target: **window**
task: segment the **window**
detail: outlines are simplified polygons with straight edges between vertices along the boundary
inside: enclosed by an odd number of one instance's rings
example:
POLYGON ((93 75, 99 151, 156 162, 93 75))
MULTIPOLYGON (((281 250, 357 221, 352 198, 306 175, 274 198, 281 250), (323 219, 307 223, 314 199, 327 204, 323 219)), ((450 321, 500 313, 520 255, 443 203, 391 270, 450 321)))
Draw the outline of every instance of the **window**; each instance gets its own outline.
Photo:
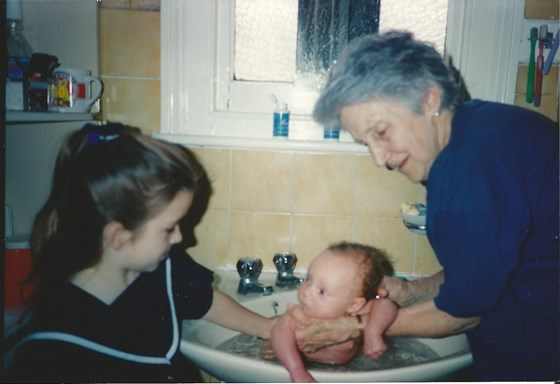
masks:
MULTIPOLYGON (((162 31, 162 109, 162 136, 174 141, 194 145, 216 145, 270 148, 292 148, 352 151, 364 151, 362 147, 351 143, 351 138, 343 132, 340 140, 346 144, 324 142, 322 129, 309 117, 319 92, 320 79, 298 76, 298 69, 283 71, 293 78, 279 80, 276 73, 271 79, 250 77, 247 73, 240 72, 241 65, 236 55, 254 57, 243 52, 241 46, 236 46, 243 38, 242 32, 236 31, 236 13, 251 11, 249 5, 243 10, 243 3, 278 4, 285 2, 291 4, 291 11, 286 10, 282 15, 282 24, 287 24, 287 18, 297 23, 298 13, 292 10, 299 4, 332 3, 324 0, 188 0, 167 0, 161 3, 162 31), (272 114, 274 106, 270 95, 288 103, 291 111, 289 140, 272 139, 272 114)), ((447 51, 453 55, 455 65, 460 68, 472 96, 498 100, 503 95, 486 95, 486 89, 499 92, 512 84, 506 69, 512 66, 510 60, 515 47, 507 39, 514 41, 519 27, 515 20, 522 19, 523 0, 480 0, 469 2, 454 0, 383 0, 381 4, 379 29, 415 29, 424 24, 427 31, 441 38, 435 45, 442 49, 446 29, 445 24, 448 3, 449 9, 447 36, 447 51), (474 93, 469 81, 476 87, 484 87, 484 92, 474 93), (444 23, 438 27, 433 27, 436 18, 444 19, 444 23), (399 3, 407 8, 399 11, 399 3), (395 8, 392 12, 388 7, 392 4, 395 8)), ((297 46, 297 38, 282 34, 286 45, 297 46)), ((288 53, 283 49, 278 49, 292 64, 296 54, 293 49, 288 53)), ((416 36, 426 41, 432 39, 416 29, 416 36)), ((265 75, 272 75, 273 71, 265 64, 265 75)), ((332 0, 333 4, 343 4, 345 0, 332 0)), ((291 33, 297 33, 297 29, 290 23, 291 33)), ((352 0, 352 3, 364 1, 374 3, 370 0, 352 0)), ((316 73, 322 72, 323 68, 316 69, 316 73)))
POLYGON ((360 36, 377 32, 379 27, 380 0, 282 0, 278 1, 236 0, 235 5, 234 80, 239 81, 259 81, 294 82, 301 86, 305 84, 317 88, 324 80, 332 63, 336 60, 348 42, 360 36))

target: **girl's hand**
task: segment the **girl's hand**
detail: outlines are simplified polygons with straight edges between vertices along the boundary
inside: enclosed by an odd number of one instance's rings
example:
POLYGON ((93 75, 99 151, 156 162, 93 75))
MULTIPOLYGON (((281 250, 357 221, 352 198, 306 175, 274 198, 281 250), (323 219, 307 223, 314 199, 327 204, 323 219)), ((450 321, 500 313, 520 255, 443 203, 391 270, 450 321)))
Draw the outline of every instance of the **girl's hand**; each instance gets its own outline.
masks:
POLYGON ((260 357, 264 360, 274 360, 277 358, 275 353, 272 347, 272 344, 270 340, 264 340, 261 347, 260 352, 260 357))
POLYGON ((264 330, 261 334, 261 338, 266 340, 270 339, 272 330, 276 324, 278 319, 278 317, 272 317, 267 319, 266 320, 266 324, 265 322, 264 330))

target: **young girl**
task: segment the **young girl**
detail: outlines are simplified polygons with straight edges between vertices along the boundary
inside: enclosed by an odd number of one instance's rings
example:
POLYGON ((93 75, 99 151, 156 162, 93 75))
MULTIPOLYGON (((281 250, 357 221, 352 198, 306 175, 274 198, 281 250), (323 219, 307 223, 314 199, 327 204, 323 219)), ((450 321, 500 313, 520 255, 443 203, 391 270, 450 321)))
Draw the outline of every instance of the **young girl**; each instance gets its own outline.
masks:
POLYGON ((202 318, 238 331, 267 339, 273 321, 248 311, 224 294, 212 289, 212 272, 193 262, 180 248, 170 248, 183 239, 178 225, 191 206, 201 169, 180 147, 141 135, 134 129, 117 124, 101 126, 87 124, 84 128, 70 135, 59 152, 50 196, 36 218, 32 232, 31 245, 34 260, 30 280, 36 286, 30 301, 32 314, 27 335, 16 348, 5 378, 9 382, 129 382, 202 381, 198 369, 180 353, 181 320, 202 318))
MULTIPOLYGON (((300 352, 297 347, 295 332, 298 324, 290 312, 301 311, 307 316, 318 319, 330 320, 345 316, 356 316, 358 322, 361 322, 360 316, 368 313, 369 317, 363 340, 363 353, 370 358, 375 359, 381 356, 387 348, 382 336, 397 316, 398 306, 388 299, 375 300, 382 278, 393 273, 393 267, 383 251, 370 246, 356 243, 342 242, 331 246, 314 259, 310 266, 305 280, 297 291, 299 304, 281 317, 271 331, 271 343, 274 353, 290 373, 290 377, 293 382, 313 382, 313 378, 306 369, 300 352)), ((325 347, 314 352, 303 354, 307 360, 324 363, 341 364, 348 362, 356 355, 359 346, 352 341, 325 347)))

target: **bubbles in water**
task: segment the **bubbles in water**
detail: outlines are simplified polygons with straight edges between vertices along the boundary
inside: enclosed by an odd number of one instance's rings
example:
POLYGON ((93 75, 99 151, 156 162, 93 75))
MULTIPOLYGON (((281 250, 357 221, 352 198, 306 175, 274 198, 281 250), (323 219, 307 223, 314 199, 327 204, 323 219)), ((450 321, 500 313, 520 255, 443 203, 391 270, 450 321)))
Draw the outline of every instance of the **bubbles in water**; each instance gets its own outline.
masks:
MULTIPOLYGON (((388 348, 386 353, 377 360, 371 360, 361 354, 356 356, 353 360, 346 364, 342 365, 333 365, 312 363, 308 364, 308 368, 319 370, 343 372, 350 371, 362 371, 390 369, 420 364, 440 359, 440 356, 432 349, 418 340, 413 338, 396 337, 392 338, 386 338, 388 348)), ((261 361, 260 351, 263 344, 262 340, 256 337, 240 334, 219 345, 216 349, 261 361)))

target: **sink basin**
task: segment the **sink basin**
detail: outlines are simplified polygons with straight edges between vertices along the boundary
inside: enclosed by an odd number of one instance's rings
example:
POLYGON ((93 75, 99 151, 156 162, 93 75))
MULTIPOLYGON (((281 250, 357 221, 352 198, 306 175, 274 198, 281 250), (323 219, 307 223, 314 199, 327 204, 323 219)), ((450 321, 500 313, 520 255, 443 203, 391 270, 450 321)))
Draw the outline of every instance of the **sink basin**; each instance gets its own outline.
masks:
MULTIPOLYGON (((183 338, 181 342, 181 351, 204 371, 225 382, 290 382, 289 375, 283 366, 276 362, 266 361, 223 351, 216 348, 225 342, 240 334, 202 320, 183 322, 183 338)), ((465 335, 457 335, 438 339, 415 339, 428 346, 440 356, 440 358, 420 364, 388 369, 340 372, 311 368, 310 372, 315 379, 320 382, 362 382, 385 381, 427 381, 444 380, 456 372, 468 367, 473 361, 465 335)), ((285 312, 289 303, 296 303, 296 291, 275 293, 271 296, 259 297, 245 301, 241 304, 256 312, 268 317, 285 312)))

